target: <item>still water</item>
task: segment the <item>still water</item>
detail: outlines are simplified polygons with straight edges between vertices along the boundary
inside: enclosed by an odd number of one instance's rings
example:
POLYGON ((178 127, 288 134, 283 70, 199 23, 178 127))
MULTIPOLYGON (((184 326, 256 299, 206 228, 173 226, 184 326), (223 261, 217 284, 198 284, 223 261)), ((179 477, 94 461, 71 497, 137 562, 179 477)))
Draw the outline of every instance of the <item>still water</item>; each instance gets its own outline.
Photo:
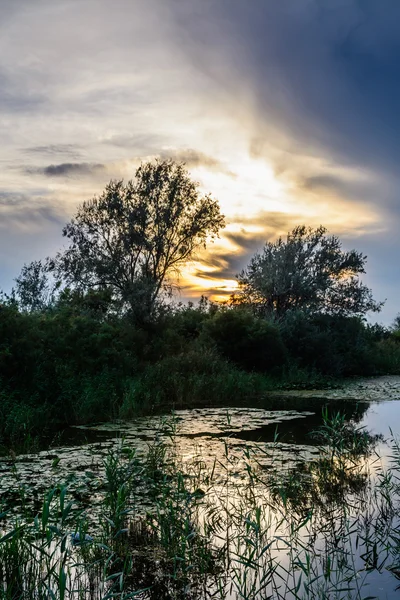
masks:
MULTIPOLYGON (((235 490, 245 489, 248 482, 247 466, 251 456, 262 472, 275 474, 284 473, 296 477, 304 472, 305 465, 317 460, 322 450, 313 434, 323 423, 322 408, 327 405, 332 414, 339 411, 346 416, 346 420, 379 437, 364 466, 368 471, 362 503, 354 489, 350 489, 345 501, 356 510, 374 513, 375 509, 372 491, 377 482, 375 473, 390 466, 392 449, 389 440, 400 435, 400 378, 381 378, 351 384, 342 390, 322 392, 296 392, 265 400, 266 409, 261 401, 257 406, 238 407, 233 400, 230 406, 176 411, 172 418, 168 416, 168 428, 164 417, 141 417, 130 423, 122 422, 72 428, 49 450, 17 457, 15 462, 5 457, 0 460, 0 500, 3 505, 11 506, 15 515, 19 512, 18 501, 22 487, 29 502, 39 507, 45 492, 55 485, 66 484, 75 501, 94 512, 101 501, 104 488, 104 460, 110 450, 121 443, 136 448, 139 455, 144 454, 155 440, 170 441, 173 434, 175 451, 185 464, 200 459, 205 468, 213 470, 214 490, 224 490, 231 480, 235 482, 235 490)), ((363 571, 365 593, 334 596, 340 598, 352 598, 373 597, 391 600, 400 597, 396 570, 388 571, 385 567, 363 571)), ((238 590, 231 589, 226 598, 240 598, 238 590)), ((279 549, 282 565, 288 560, 286 550, 279 549)), ((354 547, 355 560, 362 562, 362 553, 354 547)), ((271 531, 277 538, 281 533, 271 524, 271 531)), ((143 497, 142 508, 147 511, 147 500, 143 497)), ((315 537, 316 549, 323 538, 315 537)), ((323 502, 331 502, 325 492, 323 502)), ((262 494, 258 500, 262 503, 262 494)))

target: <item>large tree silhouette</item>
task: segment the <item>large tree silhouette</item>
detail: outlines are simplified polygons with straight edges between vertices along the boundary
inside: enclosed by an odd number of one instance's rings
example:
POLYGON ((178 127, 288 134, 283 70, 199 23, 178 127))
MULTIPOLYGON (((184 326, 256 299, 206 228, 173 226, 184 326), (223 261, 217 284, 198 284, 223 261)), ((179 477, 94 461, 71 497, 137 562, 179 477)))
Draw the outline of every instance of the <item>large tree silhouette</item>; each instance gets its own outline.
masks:
POLYGON ((215 237, 224 225, 218 202, 209 195, 204 196, 199 193, 198 184, 192 181, 184 165, 170 160, 143 163, 136 171, 135 178, 125 184, 122 180, 110 182, 100 196, 81 204, 74 218, 63 228, 63 235, 70 241, 70 245, 57 255, 53 268, 67 284, 82 289, 111 289, 115 298, 131 311, 150 316, 162 289, 167 289, 171 282, 171 276, 176 275, 184 263, 190 259, 198 248, 205 246, 208 239, 215 237))
POLYGON ((291 309, 304 309, 332 314, 353 315, 363 315, 369 311, 379 311, 382 305, 374 300, 370 289, 360 281, 360 274, 365 273, 366 256, 356 250, 344 251, 339 237, 327 235, 327 230, 322 226, 315 229, 304 226, 298 226, 288 233, 286 240, 280 238, 275 242, 267 242, 262 252, 254 255, 246 269, 241 272, 238 278, 241 289, 241 299, 250 303, 260 311, 280 315, 291 309))

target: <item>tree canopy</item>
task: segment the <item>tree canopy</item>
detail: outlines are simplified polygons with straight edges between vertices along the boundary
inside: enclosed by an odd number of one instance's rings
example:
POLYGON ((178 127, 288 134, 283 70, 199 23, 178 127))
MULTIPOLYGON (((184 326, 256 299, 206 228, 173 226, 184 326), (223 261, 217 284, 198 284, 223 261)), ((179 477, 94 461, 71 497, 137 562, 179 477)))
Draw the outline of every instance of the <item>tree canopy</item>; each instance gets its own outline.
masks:
POLYGON ((374 300, 370 289, 360 281, 360 275, 365 273, 366 256, 356 250, 344 251, 340 239, 333 235, 327 235, 327 229, 321 226, 315 229, 304 226, 297 226, 287 234, 286 240, 280 237, 276 242, 267 242, 262 252, 254 254, 247 268, 238 275, 241 292, 241 300, 250 303, 260 311, 280 315, 291 309, 305 309, 333 314, 352 315, 363 315, 369 311, 379 311, 382 305, 374 300))
POLYGON ((161 291, 170 285, 170 275, 179 273, 180 266, 192 257, 196 250, 205 246, 208 239, 215 237, 224 225, 218 202, 209 195, 202 196, 199 192, 197 183, 191 180, 184 164, 168 160, 142 163, 137 170, 134 179, 125 183, 121 180, 111 181, 101 195, 83 203, 72 220, 63 228, 63 235, 70 241, 70 245, 58 255, 52 267, 67 284, 83 289, 111 289, 115 297, 134 311, 139 306, 145 313, 150 314, 161 291))
POLYGON ((60 282, 52 281, 49 277, 49 261, 35 260, 27 265, 24 265, 19 276, 15 280, 16 284, 13 290, 10 298, 17 301, 19 309, 26 312, 34 312, 43 310, 47 307, 54 301, 56 292, 60 286, 60 282))

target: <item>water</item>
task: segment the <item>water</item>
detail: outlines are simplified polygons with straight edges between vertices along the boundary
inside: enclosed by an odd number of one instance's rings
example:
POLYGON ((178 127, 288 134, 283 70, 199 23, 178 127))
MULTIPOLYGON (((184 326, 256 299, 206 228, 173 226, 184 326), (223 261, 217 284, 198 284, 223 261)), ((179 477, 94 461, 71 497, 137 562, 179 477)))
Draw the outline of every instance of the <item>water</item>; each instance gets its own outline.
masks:
MULTIPOLYGON (((200 453, 208 464, 216 457, 222 458, 226 443, 232 453, 239 455, 245 446, 254 449, 273 443, 276 437, 281 451, 281 460, 288 465, 314 457, 319 453, 311 433, 322 424, 322 402, 301 399, 297 410, 291 409, 272 411, 261 408, 242 408, 232 407, 186 410, 176 411, 176 441, 184 461, 200 453)), ((40 500, 46 490, 60 482, 68 483, 73 494, 83 498, 102 486, 104 475, 102 466, 105 455, 123 438, 142 454, 156 438, 161 439, 166 438, 161 417, 141 417, 130 423, 110 423, 89 427, 71 428, 66 434, 69 443, 36 453, 18 456, 15 463, 8 457, 0 458, 0 499, 5 500, 16 494, 16 490, 22 485, 29 489, 31 497, 40 500)), ((329 409, 344 411, 348 418, 374 433, 383 434, 385 438, 390 437, 390 427, 394 434, 400 434, 400 400, 363 402, 347 400, 348 402, 329 400, 329 409)), ((380 444, 379 450, 382 455, 389 453, 386 444, 380 444)), ((267 462, 267 457, 260 456, 260 460, 267 462)), ((292 405, 297 403, 291 399, 292 405)))
MULTIPOLYGON (((266 401, 268 408, 264 408, 262 400, 257 406, 239 407, 232 401, 231 406, 176 411, 172 424, 175 451, 185 464, 200 460, 205 469, 213 470, 215 503, 229 484, 232 496, 229 502, 238 503, 243 490, 248 490, 248 463, 253 460, 259 471, 275 476, 283 473, 293 475, 295 481, 304 474, 305 465, 310 464, 319 457, 320 451, 313 433, 322 423, 322 407, 326 404, 331 412, 340 411, 345 414, 347 419, 373 434, 383 436, 376 444, 375 451, 365 462, 364 479, 360 478, 360 489, 349 487, 345 502, 353 506, 353 513, 360 511, 373 515, 375 510, 372 491, 378 467, 390 465, 391 448, 387 441, 393 436, 400 436, 400 378, 380 378, 352 383, 342 390, 292 392, 278 396, 274 401, 277 410, 271 410, 271 398, 266 401)), ((22 488, 26 501, 39 509, 44 493, 55 485, 66 484, 76 503, 94 513, 104 497, 105 484, 104 461, 109 451, 119 445, 122 438, 127 446, 135 447, 139 455, 144 455, 154 440, 171 441, 171 420, 167 428, 162 417, 141 417, 130 423, 111 423, 88 427, 72 428, 65 433, 61 444, 49 450, 17 457, 15 462, 7 458, 0 459, 0 502, 12 507, 12 513, 18 514, 22 488)), ((396 579, 386 568, 362 573, 367 585, 364 595, 391 600, 399 596, 396 579)), ((284 535, 276 527, 276 515, 273 509, 266 510, 263 518, 272 520, 269 525, 271 535, 284 535)), ((327 515, 327 505, 333 501, 325 491, 323 497, 326 507, 319 506, 321 531, 327 515)), ((283 567, 288 561, 287 548, 274 551, 283 567)), ((352 551, 356 561, 362 563, 361 550, 354 547, 352 551)), ((319 533, 315 539, 315 548, 327 541, 319 533)), ((339 503, 332 510, 338 520, 342 508, 339 503)), ((256 490, 257 501, 262 504, 264 491, 256 490)), ((232 588, 226 598, 237 598, 238 591, 232 588)), ((144 512, 151 506, 144 497, 141 506, 144 512)), ((306 525, 300 532, 304 539, 309 533, 306 525)), ((299 488, 297 501, 300 502, 303 490, 299 488)), ((350 545, 355 538, 353 534, 348 539, 350 545)), ((349 594, 350 598, 363 597, 349 594)))
MULTIPOLYGON (((102 488, 104 481, 103 461, 108 452, 123 439, 143 454, 155 439, 168 439, 163 427, 162 417, 141 417, 130 423, 107 423, 96 426, 72 428, 64 434, 69 443, 33 454, 19 455, 15 462, 8 457, 0 459, 0 499, 15 499, 21 486, 26 487, 32 500, 40 501, 45 491, 60 483, 68 484, 71 492, 77 499, 83 500, 102 488)), ((310 434, 322 423, 321 404, 311 409, 270 411, 260 408, 241 408, 233 407, 180 410, 175 413, 176 429, 176 443, 184 460, 200 454, 206 463, 211 464, 215 457, 223 458, 226 443, 232 454, 240 456, 245 446, 254 449, 261 445, 274 442, 277 431, 282 462, 295 463, 319 454, 310 434)), ((350 402, 346 407, 349 418, 361 419, 368 405, 350 402)), ((343 404, 334 402, 335 409, 343 408, 343 404)))

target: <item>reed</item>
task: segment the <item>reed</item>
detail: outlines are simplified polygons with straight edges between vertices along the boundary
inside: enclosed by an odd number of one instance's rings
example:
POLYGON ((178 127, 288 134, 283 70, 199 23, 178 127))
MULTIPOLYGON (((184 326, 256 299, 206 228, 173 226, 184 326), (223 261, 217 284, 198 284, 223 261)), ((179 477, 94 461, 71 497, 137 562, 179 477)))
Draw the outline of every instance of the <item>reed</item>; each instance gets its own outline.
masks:
MULTIPOLYGON (((105 600, 110 598, 151 600, 176 599, 263 600, 372 599, 369 589, 374 577, 381 577, 393 590, 400 575, 400 447, 398 441, 391 439, 391 463, 385 469, 374 455, 377 439, 345 421, 342 415, 325 413, 323 427, 316 433, 321 445, 318 459, 285 469, 264 470, 250 447, 244 449, 241 458, 244 478, 239 483, 231 474, 238 458, 231 454, 227 443, 225 454, 210 467, 205 464, 200 454, 184 463, 179 455, 176 420, 164 422, 159 435, 142 456, 123 441, 107 454, 104 463, 105 480, 97 508, 85 510, 69 497, 68 487, 59 484, 45 495, 40 512, 35 513, 21 488, 21 513, 17 517, 3 506, 0 517, 0 599, 105 600)), ((264 450, 278 460, 280 448, 278 438, 264 450)))

